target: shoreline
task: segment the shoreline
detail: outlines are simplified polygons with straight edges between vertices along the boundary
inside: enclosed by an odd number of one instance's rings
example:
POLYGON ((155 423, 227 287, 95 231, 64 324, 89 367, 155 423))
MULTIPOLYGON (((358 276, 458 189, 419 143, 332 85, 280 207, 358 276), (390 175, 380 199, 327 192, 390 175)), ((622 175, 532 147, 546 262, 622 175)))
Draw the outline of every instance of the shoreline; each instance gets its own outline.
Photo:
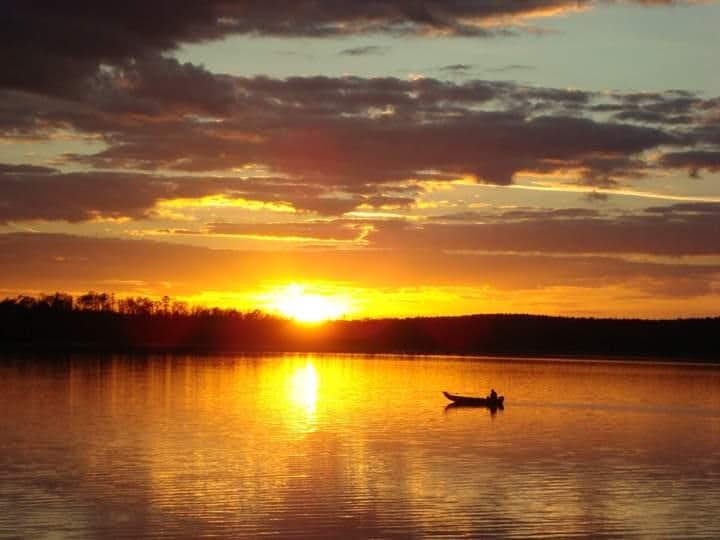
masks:
POLYGON ((253 356, 312 355, 354 357, 405 357, 409 359, 435 359, 523 361, 528 360, 551 363, 562 362, 641 364, 680 364, 690 366, 713 366, 720 367, 720 356, 686 355, 661 355, 649 353, 641 354, 622 353, 616 354, 571 352, 479 351, 468 352, 448 351, 398 350, 368 350, 364 351, 321 349, 230 348, 207 346, 168 346, 164 345, 120 346, 98 346, 94 344, 71 344, 58 347, 45 345, 22 343, 0 343, 0 360, 7 355, 22 355, 29 354, 50 357, 60 355, 116 355, 139 356, 168 355, 225 356, 253 356))

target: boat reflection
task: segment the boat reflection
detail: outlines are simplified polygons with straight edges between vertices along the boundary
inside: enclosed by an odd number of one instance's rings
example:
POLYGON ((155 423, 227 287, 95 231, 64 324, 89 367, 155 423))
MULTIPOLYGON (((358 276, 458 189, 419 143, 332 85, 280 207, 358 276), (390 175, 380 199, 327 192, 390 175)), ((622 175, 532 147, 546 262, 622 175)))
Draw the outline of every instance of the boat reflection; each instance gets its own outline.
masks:
POLYGON ((495 416, 498 411, 504 411, 504 406, 500 404, 496 406, 484 404, 460 403, 454 402, 445 406, 444 411, 446 413, 451 412, 456 410, 469 409, 485 409, 490 412, 491 416, 495 416))

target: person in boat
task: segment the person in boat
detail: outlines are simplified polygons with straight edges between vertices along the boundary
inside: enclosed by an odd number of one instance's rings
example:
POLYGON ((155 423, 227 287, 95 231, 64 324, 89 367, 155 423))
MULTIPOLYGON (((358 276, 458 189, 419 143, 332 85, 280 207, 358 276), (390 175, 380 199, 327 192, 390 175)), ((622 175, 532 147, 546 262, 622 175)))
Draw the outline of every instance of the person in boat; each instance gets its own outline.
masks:
POLYGON ((490 401, 496 401, 498 397, 498 396, 495 390, 493 389, 492 388, 489 397, 490 401))

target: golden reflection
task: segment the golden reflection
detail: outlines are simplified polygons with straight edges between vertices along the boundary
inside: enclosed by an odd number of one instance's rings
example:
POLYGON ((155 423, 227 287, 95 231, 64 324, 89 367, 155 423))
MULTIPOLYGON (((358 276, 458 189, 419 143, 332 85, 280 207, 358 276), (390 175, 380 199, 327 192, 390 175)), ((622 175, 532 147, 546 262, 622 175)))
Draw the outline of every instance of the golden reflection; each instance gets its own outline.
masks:
POLYGON ((318 397, 319 378, 316 369, 312 362, 308 362, 304 367, 299 367, 294 370, 290 378, 288 398, 293 406, 304 409, 308 417, 312 417, 316 409, 318 397))

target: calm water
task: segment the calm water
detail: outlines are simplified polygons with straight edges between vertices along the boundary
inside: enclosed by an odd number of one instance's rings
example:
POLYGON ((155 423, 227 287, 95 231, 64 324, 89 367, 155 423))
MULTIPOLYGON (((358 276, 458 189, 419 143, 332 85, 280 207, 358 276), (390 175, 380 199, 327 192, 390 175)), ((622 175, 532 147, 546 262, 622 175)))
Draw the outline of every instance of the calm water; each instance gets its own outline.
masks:
POLYGON ((7 359, 0 361, 0 538, 244 537, 509 537, 720 537, 720 368, 671 365, 436 358, 304 356, 234 357, 71 358, 56 362, 7 359), (486 394, 491 384, 506 396, 506 408, 494 415, 487 409, 447 409, 441 390, 486 394))

